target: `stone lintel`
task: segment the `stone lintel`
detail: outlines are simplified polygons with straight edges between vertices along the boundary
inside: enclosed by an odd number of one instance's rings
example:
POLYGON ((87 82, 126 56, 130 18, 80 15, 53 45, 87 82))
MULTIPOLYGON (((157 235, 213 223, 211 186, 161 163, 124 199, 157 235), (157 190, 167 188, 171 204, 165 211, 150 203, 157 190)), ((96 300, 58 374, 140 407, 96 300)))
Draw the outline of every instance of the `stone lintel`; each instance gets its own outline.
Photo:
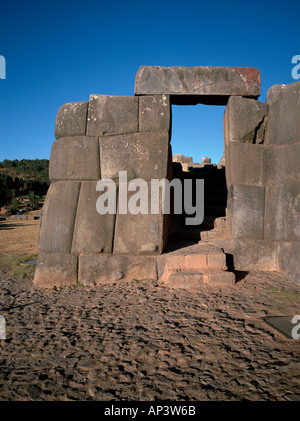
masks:
POLYGON ((226 105, 229 97, 237 95, 252 98, 258 98, 260 94, 260 84, 261 80, 260 73, 258 69, 243 67, 224 67, 202 66, 189 67, 177 66, 172 67, 150 66, 140 66, 135 81, 135 95, 147 95, 162 94, 171 95, 170 100, 172 104, 185 105, 192 105, 200 103, 216 105, 226 105))

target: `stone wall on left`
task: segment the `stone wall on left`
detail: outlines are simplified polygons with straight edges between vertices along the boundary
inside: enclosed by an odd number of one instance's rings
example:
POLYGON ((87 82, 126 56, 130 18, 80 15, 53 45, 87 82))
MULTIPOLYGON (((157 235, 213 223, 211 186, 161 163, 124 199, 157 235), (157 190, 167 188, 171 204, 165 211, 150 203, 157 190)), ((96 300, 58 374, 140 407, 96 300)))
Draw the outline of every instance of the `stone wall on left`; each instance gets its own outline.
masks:
POLYGON ((53 144, 51 152, 49 173, 51 184, 45 201, 39 239, 40 254, 38 258, 34 281, 36 285, 46 287, 81 283, 91 285, 137 278, 157 278, 156 256, 162 253, 167 242, 168 228, 167 216, 161 213, 157 214, 123 214, 118 212, 118 193, 120 185, 119 171, 127 171, 127 182, 140 178, 148 182, 149 192, 151 179, 171 179, 172 154, 170 145, 171 113, 170 96, 157 94, 144 97, 134 97, 99 95, 91 95, 88 102, 78 102, 65 104, 58 111, 55 127, 56 140, 53 144), (116 214, 99 214, 96 209, 96 202, 101 193, 95 189, 99 179, 112 179, 116 184, 116 214))

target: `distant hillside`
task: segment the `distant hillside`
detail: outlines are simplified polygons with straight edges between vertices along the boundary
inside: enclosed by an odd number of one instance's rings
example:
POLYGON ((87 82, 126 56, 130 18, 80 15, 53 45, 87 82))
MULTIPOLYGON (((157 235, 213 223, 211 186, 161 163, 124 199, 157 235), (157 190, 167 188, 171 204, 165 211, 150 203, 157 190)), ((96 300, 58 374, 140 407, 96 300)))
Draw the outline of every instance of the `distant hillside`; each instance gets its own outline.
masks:
POLYGON ((38 159, 33 160, 25 159, 19 160, 5 160, 0 163, 0 206, 11 202, 16 197, 25 196, 32 192, 39 196, 44 196, 47 192, 50 183, 48 175, 49 169, 49 160, 45 159, 40 160, 38 159))

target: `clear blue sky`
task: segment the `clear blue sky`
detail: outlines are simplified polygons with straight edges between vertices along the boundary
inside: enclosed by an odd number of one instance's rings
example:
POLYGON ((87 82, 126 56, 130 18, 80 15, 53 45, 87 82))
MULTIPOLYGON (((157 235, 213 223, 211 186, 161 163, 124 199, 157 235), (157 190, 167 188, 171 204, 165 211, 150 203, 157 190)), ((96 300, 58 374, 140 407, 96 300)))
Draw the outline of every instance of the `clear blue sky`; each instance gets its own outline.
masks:
MULTIPOLYGON (((135 76, 140 65, 183 66, 240 66, 260 68, 263 88, 260 101, 265 101, 267 89, 277 83, 289 84, 293 82, 291 58, 300 53, 300 37, 299 32, 300 4, 299 0, 279 2, 258 0, 248 1, 153 0, 149 1, 56 0, 48 1, 21 0, 8 1, 0 0, 0 55, 5 56, 7 67, 7 80, 0 80, 0 159, 49 158, 54 136, 54 127, 56 114, 60 106, 68 102, 89 100, 89 94, 133 95, 135 76)), ((173 107, 173 152, 193 156, 195 162, 201 160, 201 156, 210 156, 214 162, 218 162, 223 152, 223 119, 224 107, 199 106, 193 107, 173 107)))

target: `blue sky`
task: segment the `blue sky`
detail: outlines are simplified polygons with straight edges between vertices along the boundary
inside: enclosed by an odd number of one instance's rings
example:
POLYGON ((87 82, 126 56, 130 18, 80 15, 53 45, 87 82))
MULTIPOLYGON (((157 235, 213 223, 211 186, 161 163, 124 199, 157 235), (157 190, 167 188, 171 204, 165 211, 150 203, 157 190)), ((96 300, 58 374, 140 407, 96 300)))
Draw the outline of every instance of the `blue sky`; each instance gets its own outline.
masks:
MULTIPOLYGON (((300 54, 299 20, 300 16, 300 1, 288 0, 281 2, 254 0, 250 2, 234 1, 159 0, 145 1, 60 0, 44 1, 25 0, 0 1, 0 54, 6 58, 6 80, 0 79, 0 159, 49 158, 54 136, 54 127, 56 114, 60 106, 68 102, 89 100, 89 94, 133 95, 135 76, 140 65, 183 66, 223 66, 254 67, 260 69, 262 80, 260 101, 265 101, 268 88, 277 83, 289 84, 294 82, 291 75, 293 55, 300 54)), ((223 152, 223 119, 224 107, 202 106, 192 107, 173 107, 173 131, 172 142, 173 152, 193 157, 195 162, 199 162, 202 156, 210 156, 214 162, 218 162, 223 152)))

